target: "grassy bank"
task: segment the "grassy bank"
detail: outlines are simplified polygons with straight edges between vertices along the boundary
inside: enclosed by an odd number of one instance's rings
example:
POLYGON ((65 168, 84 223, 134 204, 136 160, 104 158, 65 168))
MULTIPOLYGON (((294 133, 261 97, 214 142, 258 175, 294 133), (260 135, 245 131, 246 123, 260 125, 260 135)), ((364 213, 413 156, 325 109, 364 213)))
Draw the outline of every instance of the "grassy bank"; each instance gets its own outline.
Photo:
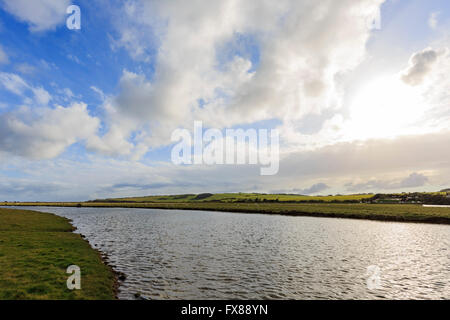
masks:
POLYGON ((102 263, 99 253, 90 247, 89 243, 73 232, 73 228, 67 219, 50 214, 31 211, 6 209, 0 208, 0 299, 114 299, 114 275, 109 267, 102 263), (66 285, 66 281, 69 276, 66 272, 67 267, 73 264, 78 265, 81 270, 81 290, 69 290, 66 285))
POLYGON ((450 208, 438 207, 424 207, 420 205, 398 204, 359 204, 350 203, 346 204, 326 203, 311 204, 305 203, 251 203, 229 202, 175 202, 171 203, 165 202, 156 203, 134 202, 84 202, 82 203, 8 203, 9 205, 42 206, 105 207, 146 208, 218 211, 252 213, 275 214, 298 216, 332 217, 362 219, 393 221, 416 222, 450 224, 450 208))

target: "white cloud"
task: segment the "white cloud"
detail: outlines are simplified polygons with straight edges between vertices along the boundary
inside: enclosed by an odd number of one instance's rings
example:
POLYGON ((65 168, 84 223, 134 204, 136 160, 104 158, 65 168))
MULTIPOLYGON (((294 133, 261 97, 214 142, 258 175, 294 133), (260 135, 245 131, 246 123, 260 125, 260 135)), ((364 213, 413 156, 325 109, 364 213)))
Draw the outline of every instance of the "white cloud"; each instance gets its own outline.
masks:
POLYGON ((16 74, 0 72, 0 84, 7 90, 19 96, 22 96, 27 104, 33 103, 33 100, 26 96, 26 91, 31 91, 34 96, 34 102, 40 105, 47 105, 52 98, 50 94, 42 87, 34 87, 30 85, 22 78, 16 74))
MULTIPOLYGON (((288 122, 327 108, 339 108, 341 95, 335 82, 337 77, 358 65, 365 55, 365 44, 371 33, 365 21, 381 6, 382 0, 316 2, 295 0, 238 2, 231 0, 217 2, 191 1, 137 1, 127 1, 122 10, 126 14, 118 20, 118 37, 112 41, 115 47, 122 46, 137 60, 149 61, 155 51, 156 71, 151 82, 142 75, 125 71, 122 77, 120 94, 108 104, 110 126, 113 133, 107 136, 126 140, 134 129, 139 132, 140 153, 145 153, 145 148, 168 144, 171 131, 179 126, 190 127, 193 119, 203 120, 206 126, 222 127, 254 122, 267 119, 278 118, 288 122), (259 65, 254 69, 249 54, 234 55, 232 46, 240 36, 253 38, 260 52, 259 65), (222 51, 232 52, 231 56, 221 61, 217 58, 222 51), (203 101, 202 107, 197 103, 203 101)), ((116 141, 115 145, 128 143, 116 141)))
POLYGON ((318 193, 325 190, 330 188, 329 186, 324 183, 317 183, 308 188, 302 189, 298 189, 296 190, 298 193, 308 195, 318 193))
POLYGON ((345 141, 363 141, 376 138, 390 138, 394 139, 401 136, 425 134, 445 130, 450 127, 450 92, 448 88, 448 75, 450 71, 450 51, 447 43, 435 43, 437 49, 424 49, 411 55, 410 66, 405 70, 399 68, 397 72, 392 72, 388 74, 372 72, 370 81, 362 82, 355 94, 353 94, 344 108, 310 115, 299 121, 286 122, 279 127, 281 137, 288 146, 290 150, 302 150, 306 152, 325 145, 330 145, 345 141), (309 128, 305 124, 312 126, 313 131, 308 133, 309 128), (431 58, 427 58, 427 52, 431 52, 431 58))
MULTIPOLYGON (((85 156, 82 162, 66 157, 36 162, 9 156, 0 160, 0 170, 13 170, 25 173, 31 187, 45 181, 64 187, 44 196, 35 191, 36 198, 47 200, 81 200, 105 197, 158 194, 186 193, 217 192, 270 192, 274 190, 290 190, 298 193, 299 182, 304 186, 324 185, 331 186, 325 193, 337 193, 342 192, 352 185, 363 184, 373 180, 386 183, 369 191, 379 192, 386 191, 390 192, 403 191, 407 187, 418 186, 422 190, 433 191, 448 187, 450 180, 450 148, 445 148, 450 142, 450 134, 448 130, 439 134, 399 138, 395 140, 385 139, 373 141, 365 145, 358 143, 347 143, 326 147, 310 152, 299 152, 281 159, 279 176, 259 177, 259 166, 175 166, 169 163, 145 163, 120 159, 114 159, 92 155, 85 156), (397 184, 400 189, 392 189, 393 184, 397 184), (390 187, 384 190, 379 187, 390 187)), ((30 200, 31 195, 13 194, 8 199, 30 200)), ((3 196, 0 182, 0 196, 6 199, 7 193, 3 196)))
POLYGON ((96 134, 99 124, 99 119, 89 116, 86 104, 74 104, 66 108, 59 106, 53 109, 47 108, 35 108, 23 107, 14 111, 0 114, 0 151, 33 159, 46 159, 55 157, 59 155, 69 146, 81 140, 87 139, 96 134))
POLYGON ((363 183, 359 183, 355 184, 351 183, 347 184, 346 187, 348 191, 359 192, 363 192, 368 190, 372 191, 387 190, 397 189, 398 190, 404 190, 410 188, 424 187, 429 180, 424 174, 416 173, 411 173, 408 177, 398 180, 371 180, 363 183))
POLYGON ((400 181, 400 188, 408 188, 424 186, 428 181, 429 179, 425 175, 418 173, 412 173, 411 175, 400 181))
POLYGON ((41 105, 47 105, 52 98, 50 94, 44 89, 41 87, 37 87, 39 88, 33 88, 32 91, 33 91, 36 102, 41 105))
POLYGON ((99 95, 99 96, 102 101, 105 100, 105 95, 103 91, 95 86, 91 86, 90 89, 99 95))
POLYGON ((15 74, 0 72, 0 84, 7 90, 17 95, 22 95, 25 90, 29 88, 29 85, 19 76, 15 74))
POLYGON ((71 0, 35 0, 31 1, 27 0, 2 0, 1 3, 3 9, 13 15, 21 21, 26 22, 29 26, 31 31, 35 32, 53 29, 58 25, 65 21, 67 7, 71 4, 71 0))
MULTIPOLYGON (((141 71, 123 70, 117 94, 107 96, 96 86, 90 87, 103 101, 103 135, 97 135, 101 120, 90 115, 84 104, 72 104, 67 107, 49 108, 47 104, 79 98, 69 89, 53 88, 54 97, 38 84, 29 83, 17 74, 0 72, 0 87, 24 98, 25 106, 0 115, 0 169, 13 165, 21 166, 20 171, 30 175, 30 180, 0 183, 0 195, 10 189, 38 195, 42 193, 38 187, 40 181, 54 181, 46 187, 65 200, 136 194, 193 192, 250 191, 293 190, 300 193, 330 192, 351 189, 394 190, 398 188, 447 186, 450 179, 449 161, 450 93, 448 89, 448 75, 450 71, 450 53, 447 44, 433 43, 433 47, 412 54, 407 68, 399 74, 390 74, 401 87, 388 88, 390 83, 374 83, 360 100, 362 107, 344 106, 345 84, 342 80, 366 58, 366 44, 371 34, 366 22, 381 5, 382 0, 333 0, 185 1, 127 0, 112 19, 117 24, 117 33, 110 43, 114 49, 124 48, 136 61, 154 63, 155 73, 148 77, 141 71), (177 126, 192 129, 193 120, 203 120, 205 126, 228 127, 278 118, 283 148, 279 175, 260 178, 258 166, 207 166, 177 167, 167 163, 149 163, 134 161, 153 148, 170 144, 170 135, 177 126), (87 149, 116 159, 83 153, 83 163, 62 158, 35 162, 26 159, 49 159, 60 156, 68 146, 83 141, 87 149), (417 95, 421 103, 399 105, 417 95), (391 140, 374 139, 394 132, 391 140), (359 127, 351 134, 346 133, 356 122, 359 127), (255 50, 259 51, 257 61, 251 61, 255 50), (408 87, 403 93, 395 89, 408 87)), ((29 25, 32 31, 50 30, 63 22, 68 1, 20 0, 12 1, 0 0, 4 8, 29 25)), ((21 64, 16 69, 24 75, 32 73, 32 66, 21 64)), ((55 65, 42 60, 38 68, 57 69, 55 65)), ((437 15, 430 15, 430 27, 438 26, 437 15)), ((66 58, 82 65, 82 59, 70 54, 66 58)), ((9 59, 0 47, 0 63, 9 59)), ((10 110, 2 101, 0 108, 10 110)))
POLYGON ((1 46, 0 47, 0 64, 5 64, 9 62, 9 59, 7 55, 1 46))
POLYGON ((427 48, 419 52, 414 53, 410 59, 410 65, 403 75, 402 78, 404 82, 408 84, 413 86, 421 84, 427 75, 431 72, 433 67, 437 61, 439 56, 439 52, 431 48, 427 48))
POLYGON ((35 199, 38 197, 46 196, 50 193, 54 194, 58 192, 67 188, 64 184, 41 181, 32 181, 24 179, 3 179, 0 183, 0 193, 3 197, 3 199, 17 199, 18 195, 24 199, 35 199))
POLYGON ((78 57, 72 54, 68 54, 67 57, 70 60, 80 65, 84 65, 83 64, 78 57))
POLYGON ((423 99, 421 106, 423 113, 416 123, 414 131, 416 133, 429 131, 428 132, 443 130, 450 127, 450 92, 448 89, 448 75, 450 72, 450 48, 447 43, 443 43, 440 48, 435 50, 438 56, 437 60, 428 64, 422 68, 422 72, 416 68, 412 68, 417 72, 413 72, 414 76, 409 79, 416 83, 420 80, 420 84, 412 87, 419 92, 423 99))
POLYGON ((427 48, 411 55, 409 67, 400 74, 392 74, 388 77, 396 86, 390 89, 388 84, 371 86, 366 95, 360 97, 361 109, 348 99, 344 80, 366 57, 366 43, 371 34, 366 22, 379 8, 383 1, 267 1, 238 3, 232 0, 211 3, 174 1, 169 2, 129 0, 121 12, 126 12, 118 24, 119 36, 113 41, 115 46, 123 46, 135 60, 146 61, 154 60, 157 68, 151 80, 141 74, 124 70, 120 83, 120 93, 104 104, 109 117, 105 120, 111 131, 91 145, 92 150, 101 150, 106 154, 133 155, 137 158, 149 149, 169 144, 170 133, 177 127, 192 128, 193 119, 202 120, 205 126, 222 128, 247 124, 274 118, 281 120, 280 131, 285 151, 298 149, 309 150, 343 141, 350 141, 418 133, 436 132, 449 126, 449 96, 444 74, 450 70, 448 50, 427 48), (259 58, 255 67, 245 45, 236 45, 238 38, 246 38, 259 48, 259 58), (320 118, 314 133, 301 133, 301 126, 311 115, 320 118), (385 112, 393 115, 386 120, 385 112), (375 106, 379 101, 383 107, 375 106))
POLYGON ((63 91, 64 94, 67 99, 71 99, 71 98, 75 97, 75 96, 71 89, 67 88, 64 88, 63 91))
POLYGON ((27 63, 21 63, 16 66, 16 70, 23 74, 33 74, 36 70, 37 69, 33 66, 27 63))

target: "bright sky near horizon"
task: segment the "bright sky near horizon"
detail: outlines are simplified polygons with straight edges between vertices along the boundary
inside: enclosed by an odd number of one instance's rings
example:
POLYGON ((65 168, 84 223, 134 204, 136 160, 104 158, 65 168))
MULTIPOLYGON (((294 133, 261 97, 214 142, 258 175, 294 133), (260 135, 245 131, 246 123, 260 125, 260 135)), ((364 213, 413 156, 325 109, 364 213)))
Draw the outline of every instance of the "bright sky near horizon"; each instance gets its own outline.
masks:
POLYGON ((210 192, 277 192, 313 194, 412 191, 433 191, 450 187, 450 2, 446 0, 277 0, 219 0, 166 1, 152 0, 0 0, 0 201, 74 201, 108 197, 210 192), (206 128, 267 128, 280 130, 280 172, 272 176, 261 176, 256 165, 175 166, 171 161, 171 133, 178 128, 192 129, 195 120, 203 121, 206 128), (67 9, 73 3, 81 8, 81 30, 69 30, 66 25, 67 9), (380 13, 379 26, 367 23, 380 13))

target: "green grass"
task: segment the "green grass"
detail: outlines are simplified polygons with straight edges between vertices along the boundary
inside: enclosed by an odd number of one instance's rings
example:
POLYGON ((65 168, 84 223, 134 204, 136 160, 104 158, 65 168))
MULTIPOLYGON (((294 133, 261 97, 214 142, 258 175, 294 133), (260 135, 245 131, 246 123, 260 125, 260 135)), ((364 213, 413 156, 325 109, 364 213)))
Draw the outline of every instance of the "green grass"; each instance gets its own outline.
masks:
POLYGON ((373 194, 338 195, 330 196, 309 196, 290 194, 269 194, 247 193, 220 193, 218 194, 213 194, 204 198, 199 197, 195 194, 176 195, 158 196, 133 197, 123 198, 116 198, 100 200, 96 200, 99 202, 159 202, 157 203, 166 202, 174 203, 191 202, 233 202, 252 201, 256 199, 260 201, 266 200, 271 201, 277 200, 281 202, 296 201, 321 201, 325 202, 338 201, 358 201, 371 198, 373 194))
POLYGON ((31 299, 115 299, 114 287, 115 279, 111 269, 102 262, 99 253, 90 247, 89 243, 78 234, 72 233, 73 228, 67 219, 50 214, 31 211, 6 209, 0 208, 0 300, 31 299), (81 270, 81 290, 69 290, 66 285, 66 281, 69 276, 66 272, 67 267, 73 264, 78 265, 81 270))
POLYGON ((146 203, 142 202, 138 203, 126 202, 121 203, 117 202, 85 202, 83 203, 22 203, 19 205, 31 205, 62 206, 103 207, 146 208, 217 211, 251 213, 275 214, 299 216, 335 217, 344 218, 365 219, 391 221, 416 222, 433 223, 450 224, 450 208, 442 207, 424 207, 420 205, 406 204, 370 204, 350 203, 346 204, 334 203, 316 203, 312 204, 308 203, 253 203, 231 202, 172 202, 146 203))

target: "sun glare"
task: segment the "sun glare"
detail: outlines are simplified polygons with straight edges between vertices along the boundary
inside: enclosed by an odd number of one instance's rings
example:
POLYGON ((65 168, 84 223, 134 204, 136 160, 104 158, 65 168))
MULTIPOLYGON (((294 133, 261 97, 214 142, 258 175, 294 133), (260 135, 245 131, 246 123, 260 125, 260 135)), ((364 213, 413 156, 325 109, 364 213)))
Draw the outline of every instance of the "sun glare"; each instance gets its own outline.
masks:
POLYGON ((419 91, 416 87, 408 86, 396 77, 387 77, 374 80, 360 90, 355 96, 350 108, 350 113, 351 123, 349 127, 349 134, 352 139, 362 139, 388 137, 394 137, 403 134, 411 133, 415 124, 419 121, 424 112, 424 105, 419 91))

